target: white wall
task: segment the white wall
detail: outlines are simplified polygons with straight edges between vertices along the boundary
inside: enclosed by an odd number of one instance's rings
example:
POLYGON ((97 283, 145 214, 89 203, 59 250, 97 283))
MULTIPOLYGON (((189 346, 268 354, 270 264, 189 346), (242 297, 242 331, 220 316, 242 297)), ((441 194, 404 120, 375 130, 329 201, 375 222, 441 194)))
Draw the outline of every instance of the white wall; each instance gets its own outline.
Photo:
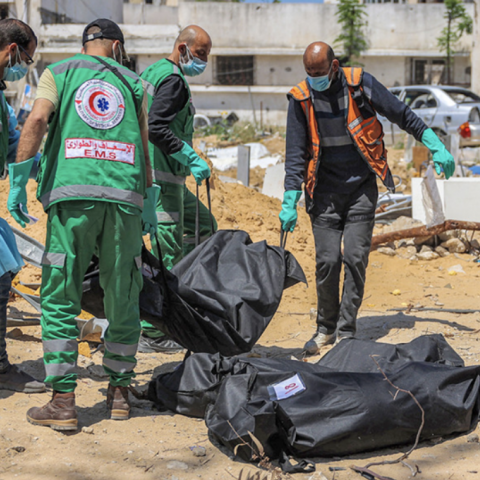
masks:
MULTIPOLYGON (((260 4, 189 2, 179 4, 179 25, 184 27, 192 23, 200 25, 210 33, 215 48, 226 47, 230 48, 285 49, 303 51, 309 43, 320 39, 332 45, 340 30, 335 13, 338 6, 330 4, 260 4)), ((420 51, 430 54, 438 54, 437 39, 445 25, 444 13, 445 9, 444 4, 395 4, 368 4, 366 9, 368 14, 367 36, 369 40, 370 54, 384 52, 388 54, 403 52, 417 56, 420 51)), ((457 51, 471 51, 472 35, 465 35, 458 44, 457 51)), ((468 13, 473 16, 474 4, 465 4, 468 13)))
POLYGON ((158 6, 147 4, 141 4, 123 3, 123 13, 125 21, 130 24, 155 24, 159 25, 170 24, 178 24, 178 8, 166 6, 158 6))
POLYGON ((77 23, 83 23, 87 24, 98 18, 107 18, 119 23, 123 23, 123 0, 41 0, 41 7, 59 14, 64 14, 77 23))

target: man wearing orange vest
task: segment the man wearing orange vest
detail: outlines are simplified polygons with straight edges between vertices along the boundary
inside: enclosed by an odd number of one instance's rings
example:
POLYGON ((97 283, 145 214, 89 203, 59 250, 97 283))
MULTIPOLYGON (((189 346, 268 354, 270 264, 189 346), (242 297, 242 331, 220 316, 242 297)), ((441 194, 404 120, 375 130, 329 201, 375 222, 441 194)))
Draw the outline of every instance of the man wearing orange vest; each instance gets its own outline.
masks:
POLYGON ((316 354, 322 346, 355 336, 356 330, 356 317, 363 298, 366 269, 371 243, 378 194, 376 180, 377 175, 388 189, 394 189, 393 178, 387 163, 382 127, 377 117, 378 112, 423 143, 432 152, 434 165, 438 175, 443 170, 447 179, 453 174, 455 167, 454 159, 431 129, 417 116, 373 77, 359 68, 341 68, 330 45, 317 41, 307 47, 303 59, 307 78, 288 93, 289 105, 287 122, 285 191, 280 220, 283 231, 293 231, 297 218, 296 207, 302 193, 300 188, 305 184, 306 207, 311 219, 316 248, 316 277, 318 302, 317 331, 304 348, 307 353, 316 354), (344 282, 341 300, 339 288, 342 262, 344 266, 344 282), (343 257, 341 247, 342 238, 344 246, 343 257))

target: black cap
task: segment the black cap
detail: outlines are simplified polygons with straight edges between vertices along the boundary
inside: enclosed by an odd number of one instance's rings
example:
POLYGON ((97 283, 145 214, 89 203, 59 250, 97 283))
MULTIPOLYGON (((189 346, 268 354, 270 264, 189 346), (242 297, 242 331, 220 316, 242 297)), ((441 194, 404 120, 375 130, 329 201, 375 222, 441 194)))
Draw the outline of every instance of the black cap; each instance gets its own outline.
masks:
POLYGON ((124 42, 124 37, 122 32, 118 25, 114 22, 108 19, 97 19, 86 26, 83 33, 82 44, 84 45, 88 42, 98 38, 102 38, 112 40, 119 40, 123 46, 124 42), (87 31, 94 26, 99 27, 101 31, 96 33, 90 34, 87 35, 87 31))

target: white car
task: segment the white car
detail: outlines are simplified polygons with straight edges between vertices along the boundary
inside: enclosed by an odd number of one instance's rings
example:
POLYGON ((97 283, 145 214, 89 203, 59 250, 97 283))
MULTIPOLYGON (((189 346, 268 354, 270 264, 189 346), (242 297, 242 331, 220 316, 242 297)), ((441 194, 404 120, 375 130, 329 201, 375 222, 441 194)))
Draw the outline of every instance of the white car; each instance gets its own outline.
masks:
MULTIPOLYGON (((480 96, 464 88, 451 86, 414 85, 410 86, 393 87, 389 90, 412 109, 420 118, 442 138, 449 134, 460 133, 460 146, 480 146, 480 96)), ((405 134, 398 126, 391 123, 386 118, 379 115, 379 119, 383 125, 386 143, 391 145, 403 140, 405 134)))

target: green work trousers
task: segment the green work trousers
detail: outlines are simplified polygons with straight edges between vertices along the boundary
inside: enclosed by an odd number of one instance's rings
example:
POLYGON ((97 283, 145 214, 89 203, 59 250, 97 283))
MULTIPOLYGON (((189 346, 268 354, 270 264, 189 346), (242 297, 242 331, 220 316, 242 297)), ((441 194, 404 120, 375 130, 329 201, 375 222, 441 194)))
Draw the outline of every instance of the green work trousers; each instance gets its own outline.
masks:
POLYGON ((104 292, 104 307, 109 325, 104 335, 105 347, 103 366, 113 386, 128 386, 134 374, 135 358, 140 332, 139 309, 139 296, 142 286, 141 263, 142 228, 140 211, 134 207, 104 201, 65 201, 53 205, 48 212, 46 248, 42 261, 42 277, 41 296, 42 316, 41 320, 45 367, 47 376, 45 381, 51 384, 54 391, 71 392, 75 389, 77 376, 75 370, 78 353, 77 339, 79 332, 76 320, 81 311, 82 283, 93 254, 99 256, 100 284, 104 292))
MULTIPOLYGON (((195 248, 195 223, 197 203, 195 195, 187 189, 186 185, 179 185, 163 182, 157 182, 161 187, 161 192, 157 207, 157 217, 158 223, 157 236, 159 240, 164 265, 169 270, 185 256, 195 248)), ((203 203, 199 201, 200 233, 200 243, 211 237, 212 231, 212 220, 214 232, 217 230, 217 222, 203 203)), ((142 329, 146 335, 154 338, 164 335, 149 323, 142 320, 142 329)), ((152 239, 153 252, 159 259, 159 252, 156 240, 152 239)))

